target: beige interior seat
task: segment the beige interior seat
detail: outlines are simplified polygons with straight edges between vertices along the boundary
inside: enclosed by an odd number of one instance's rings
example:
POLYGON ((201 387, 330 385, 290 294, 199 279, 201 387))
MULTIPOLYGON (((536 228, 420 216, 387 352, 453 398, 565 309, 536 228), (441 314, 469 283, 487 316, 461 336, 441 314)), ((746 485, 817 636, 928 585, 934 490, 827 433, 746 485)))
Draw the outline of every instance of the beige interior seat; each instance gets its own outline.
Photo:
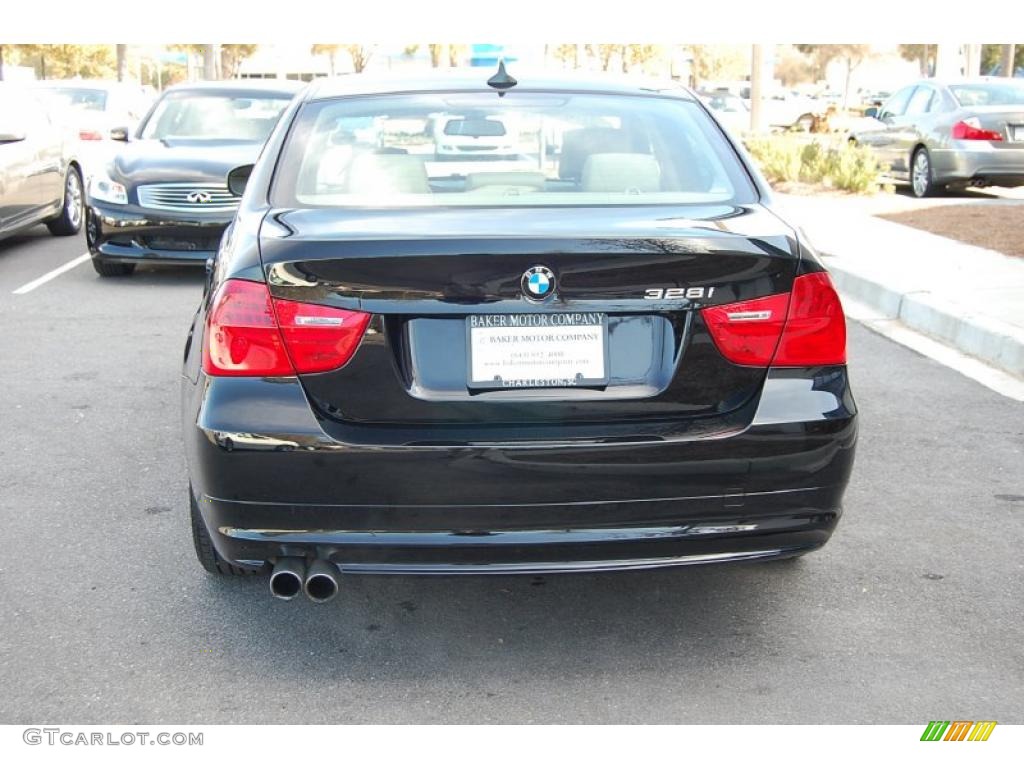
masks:
POLYGON ((589 155, 584 164, 581 181, 581 189, 585 192, 630 193, 642 193, 657 192, 661 190, 661 169, 656 159, 651 154, 633 153, 601 153, 589 155))

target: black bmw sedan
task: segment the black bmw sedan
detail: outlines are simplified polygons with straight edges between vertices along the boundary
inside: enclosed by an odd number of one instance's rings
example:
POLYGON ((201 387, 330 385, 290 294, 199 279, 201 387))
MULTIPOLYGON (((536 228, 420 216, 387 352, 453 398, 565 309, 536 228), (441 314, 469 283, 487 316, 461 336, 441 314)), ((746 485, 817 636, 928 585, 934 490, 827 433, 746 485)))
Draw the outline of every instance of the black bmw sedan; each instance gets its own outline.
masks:
POLYGON ((145 116, 133 137, 123 135, 127 143, 116 155, 107 171, 94 174, 87 189, 86 238, 96 272, 107 277, 131 274, 139 262, 203 263, 216 252, 222 234, 238 207, 238 198, 225 187, 226 172, 239 165, 254 162, 284 108, 304 84, 285 80, 193 83, 169 88, 145 116))
POLYGON ((345 573, 527 573, 627 569, 794 557, 823 546, 836 527, 854 456, 857 414, 847 375, 845 315, 828 276, 800 231, 776 212, 763 179, 691 91, 578 79, 486 77, 475 72, 428 79, 375 80, 361 77, 315 84, 286 110, 255 167, 238 167, 230 178, 248 182, 187 339, 182 398, 195 547, 202 566, 214 573, 268 572, 274 596, 331 599, 345 573), (439 117, 475 122, 482 136, 497 122, 515 137, 512 156, 436 160, 434 125, 439 117))

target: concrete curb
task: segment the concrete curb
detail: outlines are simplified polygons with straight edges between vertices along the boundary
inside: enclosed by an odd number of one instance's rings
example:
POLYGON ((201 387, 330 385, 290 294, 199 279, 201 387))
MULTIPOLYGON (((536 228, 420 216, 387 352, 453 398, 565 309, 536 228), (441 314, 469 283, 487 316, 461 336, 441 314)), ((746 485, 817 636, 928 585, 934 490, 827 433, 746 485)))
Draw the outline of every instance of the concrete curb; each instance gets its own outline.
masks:
POLYGON ((897 319, 909 327, 946 343, 964 353, 973 356, 1024 379, 1024 330, 993 318, 969 312, 963 307, 937 297, 929 292, 882 284, 843 268, 834 257, 824 253, 826 265, 838 290, 888 318, 897 319))

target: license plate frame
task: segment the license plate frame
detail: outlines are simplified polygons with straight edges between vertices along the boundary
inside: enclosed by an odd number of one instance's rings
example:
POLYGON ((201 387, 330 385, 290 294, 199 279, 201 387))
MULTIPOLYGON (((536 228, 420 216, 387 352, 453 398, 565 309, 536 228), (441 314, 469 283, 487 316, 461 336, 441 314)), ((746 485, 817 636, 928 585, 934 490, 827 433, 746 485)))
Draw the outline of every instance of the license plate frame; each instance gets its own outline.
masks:
POLYGON ((510 390, 519 389, 594 388, 606 387, 610 381, 609 334, 607 314, 599 312, 552 312, 542 313, 473 314, 465 317, 466 339, 466 382, 470 390, 510 390), (571 333, 590 336, 597 328, 601 338, 564 339, 567 329, 571 333), (505 350, 485 351, 486 344, 508 344, 505 350), (518 353, 531 355, 518 361, 509 360, 509 354, 518 353), (502 376, 500 370, 494 375, 495 368, 503 364, 508 373, 517 375, 502 376), (524 369, 533 369, 535 375, 523 375, 524 369), (590 359, 597 351, 601 359, 596 362, 590 359), (525 349, 525 344, 535 344, 536 350, 525 349), (566 352, 577 355, 573 360, 564 356, 566 352), (474 359, 479 364, 474 372, 474 359), (573 375, 564 375, 577 368, 573 375), (562 353, 560 358, 554 355, 557 351, 562 353))
POLYGON ((1009 131, 1011 135, 1011 140, 1017 143, 1024 143, 1024 124, 1013 124, 1009 126, 1009 131))

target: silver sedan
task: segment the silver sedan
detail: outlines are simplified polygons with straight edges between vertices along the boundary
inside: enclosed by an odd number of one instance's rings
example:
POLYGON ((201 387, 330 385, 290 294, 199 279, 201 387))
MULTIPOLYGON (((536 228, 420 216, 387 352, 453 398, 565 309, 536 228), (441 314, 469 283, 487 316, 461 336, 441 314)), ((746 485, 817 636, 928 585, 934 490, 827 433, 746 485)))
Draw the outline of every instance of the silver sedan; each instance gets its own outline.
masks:
POLYGON ((873 120, 850 135, 851 141, 873 148, 891 169, 890 173, 897 180, 909 182, 915 195, 921 197, 932 195, 945 188, 994 185, 1007 187, 1024 186, 1024 81, 1005 78, 979 78, 946 82, 924 80, 898 90, 879 108, 866 113, 873 120))

